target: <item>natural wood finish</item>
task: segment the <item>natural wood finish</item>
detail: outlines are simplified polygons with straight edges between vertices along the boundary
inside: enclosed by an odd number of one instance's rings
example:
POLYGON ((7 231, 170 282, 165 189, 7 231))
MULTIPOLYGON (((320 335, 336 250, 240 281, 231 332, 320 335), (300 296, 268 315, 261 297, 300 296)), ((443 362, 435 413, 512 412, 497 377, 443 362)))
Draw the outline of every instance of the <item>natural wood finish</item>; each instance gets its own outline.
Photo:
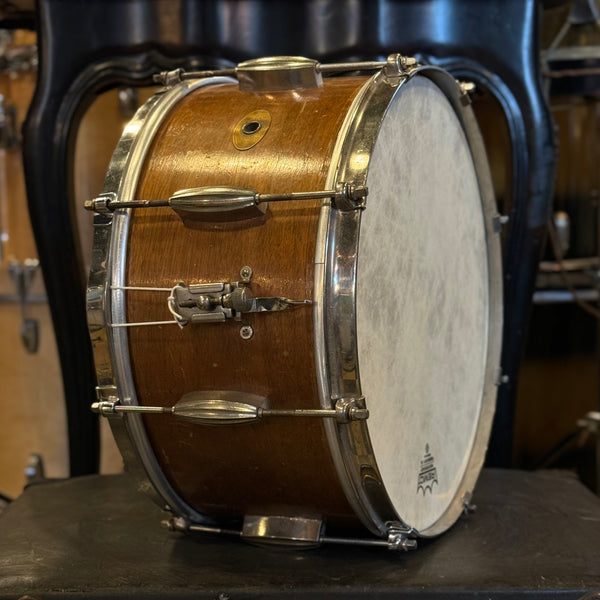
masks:
MULTIPOLYGON (((18 303, 0 303, 0 330, 3 342, 0 352, 0 405, 3 416, 0 420, 0 491, 13 496, 19 495, 25 484, 24 470, 30 453, 42 454, 47 477, 67 477, 69 472, 68 443, 63 387, 51 318, 46 302, 27 305, 27 316, 39 322, 40 348, 36 354, 28 354, 20 340, 21 310, 18 303)), ((126 121, 120 109, 116 89, 99 96, 82 118, 77 134, 74 168, 75 203, 74 212, 78 221, 81 246, 85 258, 92 252, 91 214, 83 209, 83 201, 100 194, 107 166, 126 121)), ((0 271, 0 294, 13 295, 17 290, 9 275, 9 262, 38 257, 28 215, 20 145, 0 150, 0 226, 6 237, 0 271)), ((15 73, 0 72, 0 91, 8 103, 16 107, 18 132, 25 117, 35 86, 36 72, 20 71, 15 73)), ((122 460, 107 423, 104 418, 101 422, 101 473, 123 472, 122 460)), ((36 273, 31 293, 34 297, 45 294, 41 273, 36 273)), ((147 91, 140 91, 141 102, 151 94, 147 91)), ((26 38, 22 43, 34 43, 35 39, 26 38)), ((17 34, 15 42, 22 37, 17 34)))
MULTIPOLYGON (((64 477, 68 475, 68 457, 64 398, 53 329, 48 307, 45 303, 28 304, 26 317, 37 320, 39 327, 39 351, 35 354, 28 354, 21 340, 22 313, 19 303, 1 302, 0 307, 0 381, 0 411, 0 491, 11 496, 19 496, 26 482, 25 469, 29 456, 34 453, 42 455, 47 477, 64 477)), ((2 235, 2 255, 0 263, 0 295, 15 296, 18 290, 10 275, 9 265, 38 257, 29 218, 20 143, 16 140, 13 146, 0 148, 0 231, 2 235)), ((5 68, 0 74, 0 92, 4 99, 4 109, 15 114, 15 132, 20 139, 21 128, 35 88, 36 74, 34 70, 11 71, 5 68)), ((35 43, 35 37, 29 32, 16 31, 12 46, 25 46, 35 43)), ((36 273, 31 291, 31 295, 44 295, 41 273, 36 273)))
MULTIPOLYGON (((336 137, 349 105, 365 79, 346 78, 329 80, 323 88, 298 92, 257 93, 241 92, 233 84, 203 88, 183 99, 165 120, 150 149, 137 192, 139 198, 159 200, 183 188, 223 185, 254 188, 265 194, 323 189, 336 137), (272 125, 262 141, 248 151, 235 150, 232 139, 233 128, 245 115, 261 108, 272 114, 272 125)), ((179 494, 199 511, 216 516, 239 516, 245 514, 288 514, 326 516, 333 520, 353 515, 336 476, 320 419, 283 419, 238 426, 205 426, 153 415, 146 419, 148 432, 162 468, 179 494)), ((239 337, 240 322, 190 325, 182 330, 173 325, 129 329, 133 373, 141 405, 172 405, 184 394, 195 390, 236 390, 268 396, 272 408, 314 408, 319 406, 314 356, 313 309, 309 306, 278 313, 249 315, 243 320, 254 327, 254 337, 246 342, 239 337)), ((206 225, 186 229, 169 209, 136 211, 132 224, 128 257, 128 285, 169 287, 180 281, 187 283, 238 280, 241 266, 248 265, 255 271, 251 286, 254 295, 310 299, 313 295, 314 257, 320 201, 271 204, 265 217, 245 222, 206 225)), ((167 320, 166 294, 137 291, 128 293, 128 321, 167 320)))
POLYGON ((68 473, 68 460, 66 422, 64 415, 64 399, 60 371, 56 354, 54 334, 47 304, 36 304, 28 306, 28 316, 39 321, 40 343, 38 354, 28 354, 20 340, 21 313, 19 304, 0 303, 0 335, 3 342, 0 348, 0 372, 1 376, 0 407, 2 414, 0 421, 0 491, 15 497, 21 493, 25 484, 25 469, 28 458, 32 453, 41 454, 44 460, 46 475, 50 477, 66 477, 68 473))
MULTIPOLYGON (((2 265, 7 265, 12 261, 21 261, 26 258, 36 258, 37 252, 29 221, 20 142, 9 148, 0 148, 0 225, 2 236, 2 265)), ((6 111, 15 110, 15 133, 20 137, 21 127, 35 88, 36 73, 31 70, 17 73, 0 72, 0 93, 3 97, 6 111)))

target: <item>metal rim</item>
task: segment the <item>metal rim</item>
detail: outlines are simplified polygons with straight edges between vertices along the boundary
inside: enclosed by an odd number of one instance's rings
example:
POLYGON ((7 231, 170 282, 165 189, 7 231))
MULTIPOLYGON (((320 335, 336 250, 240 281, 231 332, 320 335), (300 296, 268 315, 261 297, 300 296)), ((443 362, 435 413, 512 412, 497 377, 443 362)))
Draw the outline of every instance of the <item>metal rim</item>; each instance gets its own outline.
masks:
MULTIPOLYGON (((418 74, 431 79, 449 100, 461 124, 469 145, 478 182, 486 237, 489 285, 488 341, 481 408, 471 453, 457 492, 443 515, 430 527, 417 533, 424 537, 438 535, 452 525, 463 510, 464 501, 472 491, 483 464, 493 417, 496 393, 496 381, 501 348, 502 305, 501 255, 498 231, 494 226, 496 207, 483 144, 472 110, 464 102, 464 94, 452 76, 437 67, 419 67, 400 78, 388 79, 382 71, 369 79, 348 114, 337 141, 327 184, 334 185, 340 182, 351 182, 365 186, 371 154, 388 105, 405 81, 418 74), (359 151, 363 160, 356 160, 359 151)), ((362 396, 356 340, 356 284, 360 211, 334 211, 326 202, 321 211, 315 270, 315 314, 316 364, 322 406, 330 405, 333 397, 362 396)), ((331 451, 342 486, 352 506, 365 526, 376 535, 386 536, 390 521, 400 522, 410 531, 411 523, 404 523, 388 496, 371 447, 367 423, 355 423, 342 426, 327 422, 326 431, 331 451)))
MULTIPOLYGON (((112 215, 96 214, 94 218, 94 243, 88 290, 88 321, 94 354, 99 387, 114 387, 121 404, 138 405, 129 356, 128 332, 123 328, 113 328, 110 324, 126 322, 126 301, 124 289, 114 289, 124 286, 126 256, 130 225, 131 209, 119 209, 112 215)), ((113 154, 104 183, 102 195, 115 195, 120 201, 133 200, 145 158, 152 141, 164 119, 177 103, 199 87, 237 82, 225 76, 184 82, 156 94, 141 107, 126 128, 113 154)), ((160 506, 166 505, 178 514, 200 523, 212 522, 209 518, 199 513, 180 498, 162 472, 139 415, 133 414, 122 418, 110 418, 111 428, 127 469, 137 480, 140 488, 149 493, 160 506)))

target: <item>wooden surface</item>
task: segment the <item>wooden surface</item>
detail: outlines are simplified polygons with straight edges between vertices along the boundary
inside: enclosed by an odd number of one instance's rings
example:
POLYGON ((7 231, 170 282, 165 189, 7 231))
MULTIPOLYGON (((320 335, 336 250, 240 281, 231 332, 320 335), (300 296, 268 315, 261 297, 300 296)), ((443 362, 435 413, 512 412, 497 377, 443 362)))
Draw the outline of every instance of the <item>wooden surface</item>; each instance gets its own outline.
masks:
MULTIPOLYGON (((13 263, 23 264, 25 260, 38 258, 29 220, 21 153, 21 128, 35 87, 36 73, 33 67, 18 71, 3 70, 0 74, 0 92, 4 98, 3 105, 8 112, 15 111, 15 138, 12 146, 0 148, 0 230, 2 242, 2 255, 0 263, 0 295, 7 297, 12 301, 0 302, 0 405, 3 414, 0 420, 0 491, 11 496, 20 494, 25 484, 25 469, 29 456, 34 453, 42 454, 48 476, 63 477, 68 474, 68 462, 63 390, 56 352, 54 333, 48 307, 45 301, 41 272, 36 272, 30 293, 39 299, 27 307, 26 318, 37 320, 39 328, 39 351, 35 354, 28 354, 21 340, 22 313, 20 305, 16 302, 17 288, 10 275, 9 266, 13 263)), ((16 32, 14 48, 35 43, 35 36, 16 32)))
MULTIPOLYGON (((180 189, 216 185, 253 188, 263 193, 323 190, 338 130, 353 98, 365 79, 346 78, 329 80, 324 87, 313 90, 263 94, 238 92, 237 85, 203 88, 182 100, 165 120, 151 148, 138 189, 139 199, 164 199, 180 189), (269 131, 259 143, 245 152, 235 149, 231 134, 242 117, 259 109, 268 110, 273 118, 269 131)), ((352 514, 336 478, 321 421, 314 419, 279 419, 241 426, 217 427, 192 424, 170 418, 150 416, 145 421, 160 464, 178 493, 198 510, 209 515, 290 514, 345 516, 352 514)), ((134 378, 140 404, 173 406, 184 394, 199 390, 232 390, 267 396, 270 408, 319 408, 315 366, 312 306, 304 306, 282 312, 244 315, 243 321, 255 329, 251 340, 240 339, 240 322, 190 325, 182 330, 173 325, 130 328, 130 346, 134 378)), ((127 285, 170 287, 179 283, 239 281, 241 268, 249 264, 254 273, 250 287, 254 296, 280 296, 297 300, 313 299, 314 258, 320 201, 271 203, 265 216, 248 221, 199 224, 196 228, 184 227, 178 217, 168 209, 136 211, 130 235, 127 285)), ((128 292, 128 322, 171 319, 165 303, 168 293, 128 292)))
MULTIPOLYGON (((69 471, 64 395, 52 323, 40 272, 35 277, 31 292, 38 300, 27 307, 27 317, 39 321, 40 348, 36 354, 28 354, 21 342, 20 333, 22 319, 20 305, 14 302, 0 302, 0 405, 2 412, 0 423, 0 491, 13 497, 21 493, 25 484, 25 469, 29 455, 36 452, 43 457, 47 477, 66 477, 69 471)), ((74 208, 79 224, 79 240, 85 257, 91 253, 91 213, 83 209, 83 201, 100 194, 107 165, 126 121, 120 109, 116 89, 99 97, 85 114, 78 132, 74 168, 74 177, 76 204, 74 208)), ((2 259, 0 263, 0 295, 14 297, 17 291, 9 273, 9 263, 38 257, 30 225, 23 174, 21 148, 18 144, 10 148, 0 148, 0 230, 4 242, 2 259)), ((5 97, 5 102, 16 107, 18 133, 34 91, 36 72, 29 70, 11 73, 0 71, 0 91, 5 97)), ((106 422, 101 422, 101 473, 122 472, 122 461, 106 422)), ((35 39, 28 38, 22 42, 34 43, 35 39)), ((142 92, 141 99, 150 94, 142 92)))
POLYGON ((529 600, 533 598, 575 600, 600 589, 600 500, 568 473, 484 470, 475 494, 476 512, 458 523, 442 537, 421 544, 417 552, 397 554, 386 550, 330 546, 311 551, 281 550, 250 546, 235 539, 212 537, 187 537, 158 527, 165 514, 140 492, 126 476, 93 476, 31 487, 0 518, 0 599, 17 599, 26 595, 42 600, 53 598, 102 598, 108 600, 129 598, 214 600, 228 598, 232 600, 265 599, 383 598, 529 600))

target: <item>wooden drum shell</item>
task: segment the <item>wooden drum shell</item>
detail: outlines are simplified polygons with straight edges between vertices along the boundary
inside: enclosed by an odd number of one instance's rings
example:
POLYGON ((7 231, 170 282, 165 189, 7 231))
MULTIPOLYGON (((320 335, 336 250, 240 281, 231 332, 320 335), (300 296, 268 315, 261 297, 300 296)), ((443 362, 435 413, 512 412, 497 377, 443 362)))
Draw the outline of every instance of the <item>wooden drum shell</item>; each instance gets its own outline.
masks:
MULTIPOLYGON (((337 134, 354 97, 364 83, 364 78, 327 79, 323 87, 309 90, 262 93, 238 91, 235 85, 210 86, 184 97, 162 123, 143 167, 136 197, 150 200, 168 197, 177 190, 202 186, 233 185, 270 193, 324 189, 337 134), (259 143, 248 150, 238 151, 232 143, 233 128, 245 115, 259 109, 268 111, 273 119, 269 131, 259 143)), ((221 517, 249 514, 273 514, 313 516, 346 523, 355 519, 337 478, 321 419, 298 418, 223 427, 200 425, 158 416, 146 416, 145 425, 159 463, 176 492, 200 513, 221 517)), ((240 322, 232 321, 188 326, 182 330, 173 325, 131 328, 129 335, 132 368, 139 404, 171 406, 187 392, 202 390, 234 390, 267 396, 271 409, 320 408, 316 374, 312 306, 304 306, 278 313, 245 315, 243 320, 255 329, 250 340, 240 338, 240 322)), ((170 209, 133 213, 127 262, 127 285, 169 287, 178 282, 192 283, 237 281, 242 266, 253 268, 252 291, 256 296, 281 296, 297 300, 312 299, 316 237, 321 201, 272 203, 263 218, 229 223, 204 223, 193 228, 186 227, 170 209)), ((155 321, 167 317, 164 296, 152 292, 132 291, 127 296, 127 319, 131 322, 155 321)))

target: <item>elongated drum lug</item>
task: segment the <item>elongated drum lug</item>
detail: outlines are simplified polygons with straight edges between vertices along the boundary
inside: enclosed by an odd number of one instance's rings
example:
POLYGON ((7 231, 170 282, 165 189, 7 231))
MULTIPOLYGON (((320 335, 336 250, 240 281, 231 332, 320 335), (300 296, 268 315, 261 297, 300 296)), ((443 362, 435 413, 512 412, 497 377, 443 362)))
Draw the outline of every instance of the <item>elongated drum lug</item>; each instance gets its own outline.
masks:
POLYGON ((260 217, 266 212, 267 203, 258 204, 256 200, 257 191, 243 188, 227 187, 197 187, 178 191, 169 198, 169 204, 185 223, 191 221, 206 221, 210 222, 229 221, 235 221, 260 217))
POLYGON ((236 72, 238 78, 240 90, 245 91, 275 91, 319 88, 323 83, 322 77, 317 68, 319 63, 315 60, 303 57, 287 56, 277 56, 249 60, 238 65, 236 72))
POLYGON ((173 414, 182 419, 198 423, 213 425, 240 423, 256 420, 259 416, 259 408, 267 405, 267 398, 258 395, 240 392, 220 391, 197 391, 186 394, 173 408, 173 414))

